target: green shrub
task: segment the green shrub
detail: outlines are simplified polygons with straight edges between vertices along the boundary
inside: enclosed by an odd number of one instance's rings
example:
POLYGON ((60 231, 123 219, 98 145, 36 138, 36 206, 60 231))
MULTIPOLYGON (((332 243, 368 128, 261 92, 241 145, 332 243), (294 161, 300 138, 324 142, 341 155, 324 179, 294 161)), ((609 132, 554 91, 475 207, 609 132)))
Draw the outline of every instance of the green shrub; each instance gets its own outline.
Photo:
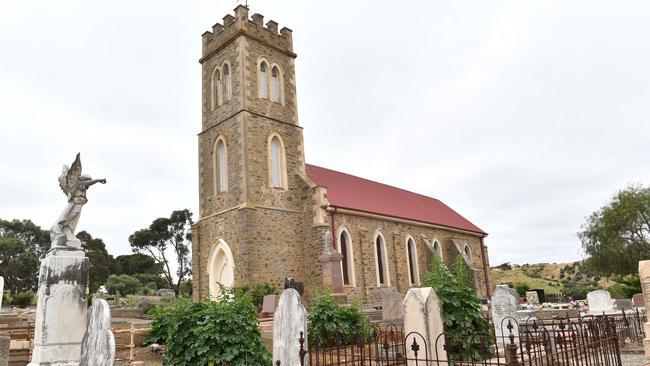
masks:
POLYGON ((235 287, 234 290, 237 295, 250 294, 253 303, 258 313, 262 310, 263 300, 264 296, 272 294, 279 294, 278 288, 274 285, 266 282, 252 285, 246 284, 239 286, 235 287))
POLYGON ((528 284, 524 283, 517 283, 514 288, 520 296, 525 296, 526 294, 526 292, 530 291, 530 288, 528 284))
POLYGON ((374 334, 374 327, 371 320, 362 310, 359 303, 355 302, 348 306, 344 306, 333 298, 328 292, 316 295, 313 300, 308 312, 308 342, 319 347, 328 347, 338 345, 347 345, 360 342, 359 339, 370 340, 374 334))
POLYGON ((8 291, 3 293, 2 302, 2 304, 11 304, 13 299, 12 298, 10 292, 9 293, 8 291))
POLYGON ((223 360, 229 365, 241 366, 246 365, 271 365, 271 357, 263 342, 258 324, 255 310, 250 295, 235 294, 232 290, 222 288, 222 295, 215 301, 206 301, 194 302, 182 297, 163 307, 153 308, 150 312, 153 319, 151 329, 147 343, 165 344, 165 363, 180 366, 206 365, 213 363, 219 366, 223 360))
POLYGON ((13 305, 20 308, 25 308, 28 306, 33 304, 36 298, 36 296, 34 292, 30 291, 24 291, 26 292, 21 292, 14 295, 12 302, 13 305))
POLYGON ((479 333, 488 333, 488 327, 481 313, 480 302, 469 276, 467 267, 462 257, 458 255, 451 272, 437 256, 433 256, 431 266, 425 277, 424 285, 432 287, 435 291, 442 304, 445 332, 449 334, 452 338, 456 336, 460 341, 460 350, 464 360, 480 360, 479 348, 481 336, 472 337, 479 333))
POLYGON ((138 279, 128 275, 112 275, 107 278, 106 287, 107 291, 111 294, 115 294, 118 292, 122 296, 137 294, 143 286, 138 279))
POLYGON ((135 274, 131 276, 138 280, 142 286, 150 287, 147 285, 153 282, 157 285, 153 290, 164 288, 168 288, 169 285, 166 279, 159 275, 149 274, 135 274))

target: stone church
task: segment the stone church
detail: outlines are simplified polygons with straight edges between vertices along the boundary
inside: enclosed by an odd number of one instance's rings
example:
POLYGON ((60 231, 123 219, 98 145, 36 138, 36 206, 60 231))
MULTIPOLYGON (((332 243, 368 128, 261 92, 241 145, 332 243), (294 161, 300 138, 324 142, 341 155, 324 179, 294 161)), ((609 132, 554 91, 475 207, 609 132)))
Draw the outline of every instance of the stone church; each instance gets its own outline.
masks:
POLYGON ((303 284, 307 298, 315 290, 326 288, 336 294, 368 304, 377 304, 385 293, 406 291, 411 287, 420 286, 432 256, 438 256, 446 263, 452 263, 459 254, 470 267, 480 297, 489 297, 487 248, 484 244, 485 232, 439 200, 344 173, 306 163, 302 129, 298 117, 292 30, 270 20, 265 25, 261 14, 249 14, 248 8, 241 5, 202 36, 202 128, 198 136, 200 217, 193 228, 194 298, 212 298, 219 293, 218 282, 227 286, 249 283, 269 282, 280 286, 288 276, 303 284))

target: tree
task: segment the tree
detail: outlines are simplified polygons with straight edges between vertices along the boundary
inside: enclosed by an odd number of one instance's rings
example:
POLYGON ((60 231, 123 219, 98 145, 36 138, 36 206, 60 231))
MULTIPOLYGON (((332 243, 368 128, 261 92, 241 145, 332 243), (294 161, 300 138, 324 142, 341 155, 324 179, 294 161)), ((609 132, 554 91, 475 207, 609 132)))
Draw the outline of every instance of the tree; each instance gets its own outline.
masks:
POLYGON ((15 220, 9 221, 0 219, 0 237, 17 237, 24 243, 29 251, 40 259, 44 258, 46 253, 50 249, 51 243, 48 230, 43 230, 40 226, 36 225, 30 220, 15 220))
POLYGON ((153 257, 147 255, 136 253, 137 254, 125 255, 121 255, 115 258, 116 264, 115 274, 124 274, 134 276, 139 274, 154 275, 158 275, 162 274, 163 265, 155 261, 153 257))
POLYGON ((431 266, 425 277, 423 285, 433 288, 442 304, 445 332, 451 335, 459 344, 453 345, 459 347, 464 360, 479 360, 481 356, 478 351, 478 345, 481 337, 473 337, 475 334, 487 332, 487 325, 481 313, 481 304, 469 275, 468 268, 462 256, 457 257, 450 272, 437 256, 433 256, 431 266))
POLYGON ((110 274, 115 273, 115 261, 112 256, 108 254, 106 247, 102 239, 98 238, 93 238, 92 235, 85 231, 81 231, 76 236, 82 243, 82 248, 86 250, 86 255, 89 259, 89 282, 90 292, 93 293, 97 291, 101 285, 104 285, 110 274))
POLYGON ((520 296, 525 296, 526 294, 526 292, 530 291, 530 288, 528 284, 524 283, 516 283, 515 285, 515 289, 520 296))
POLYGON ((588 266, 605 275, 624 275, 637 273, 638 267, 638 261, 650 258, 650 187, 631 185, 618 192, 610 202, 589 216, 578 235, 581 240, 583 251, 589 256, 586 262, 588 266))
POLYGON ((35 290, 38 284, 38 279, 39 259, 29 250, 27 245, 19 238, 14 236, 0 237, 0 276, 4 277, 6 289, 13 294, 20 292, 35 290))
POLYGON ((159 218, 153 221, 149 227, 137 231, 128 238, 134 252, 139 253, 147 253, 158 263, 162 264, 163 268, 163 274, 167 280, 171 288, 179 295, 179 285, 185 278, 191 276, 191 234, 192 214, 188 209, 183 210, 173 211, 169 218, 159 218), (176 271, 176 284, 174 282, 169 255, 169 249, 173 252, 176 259, 177 270, 176 271))
POLYGON ((13 220, 9 221, 0 219, 0 275, 5 278, 5 287, 14 294, 24 291, 33 291, 37 289, 38 281, 39 259, 43 259, 50 247, 49 232, 42 229, 29 220, 13 220))
POLYGON ((138 293, 143 286, 136 278, 126 275, 110 275, 106 282, 106 287, 107 291, 111 294, 115 294, 119 292, 120 295, 124 296, 138 293))

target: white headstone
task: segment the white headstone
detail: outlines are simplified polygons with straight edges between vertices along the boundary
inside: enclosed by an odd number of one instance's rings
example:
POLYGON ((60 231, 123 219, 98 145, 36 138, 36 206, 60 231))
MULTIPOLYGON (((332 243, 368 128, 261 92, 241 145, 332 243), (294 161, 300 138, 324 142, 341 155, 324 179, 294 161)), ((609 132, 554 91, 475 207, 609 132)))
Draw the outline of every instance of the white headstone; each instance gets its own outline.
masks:
POLYGON ((1 275, 0 278, 0 310, 2 307, 2 305, 4 293, 4 279, 1 275))
MULTIPOLYGON (((420 347, 417 356, 418 359, 423 359, 428 352, 429 359, 446 360, 445 342, 444 337, 439 337, 444 331, 443 317, 440 300, 434 290, 430 287, 414 288, 409 289, 405 297, 402 305, 404 317, 404 335, 412 334, 405 340, 409 346, 407 349, 407 359, 413 359, 417 357, 410 346, 414 340, 418 343, 420 347), (426 344, 426 349, 423 343, 423 337, 426 344)), ((408 360, 408 366, 422 364, 422 361, 408 360)))
MULTIPOLYGON (((280 361, 282 366, 300 366, 300 333, 303 332, 304 344, 304 348, 308 350, 307 343, 307 314, 304 306, 302 305, 299 293, 295 289, 289 288, 284 290, 280 296, 273 320, 273 365, 276 361, 280 361)), ((308 357, 305 357, 304 364, 308 366, 308 357)))
POLYGON ((403 313, 402 304, 404 299, 404 295, 397 293, 390 293, 383 296, 382 301, 382 316, 383 320, 403 320, 403 313))
POLYGON ((538 293, 535 291, 527 291, 526 294, 526 302, 529 304, 535 305, 539 305, 540 303, 538 293))
POLYGON ((91 311, 88 326, 81 345, 81 355, 80 366, 112 366, 115 358, 115 340, 112 331, 110 308, 107 302, 102 299, 93 299, 91 311))
POLYGON ((517 312, 517 305, 518 301, 510 290, 509 286, 505 285, 498 285, 493 292, 491 299, 491 310, 497 344, 501 345, 510 344, 509 336, 511 331, 515 338, 515 344, 518 344, 518 322, 519 316, 517 312), (509 321, 512 328, 512 330, 508 329, 509 321))
POLYGON ((592 291, 587 294, 587 298, 589 310, 589 314, 600 314, 604 312, 613 312, 612 300, 609 292, 605 290, 595 290, 597 291, 592 291))

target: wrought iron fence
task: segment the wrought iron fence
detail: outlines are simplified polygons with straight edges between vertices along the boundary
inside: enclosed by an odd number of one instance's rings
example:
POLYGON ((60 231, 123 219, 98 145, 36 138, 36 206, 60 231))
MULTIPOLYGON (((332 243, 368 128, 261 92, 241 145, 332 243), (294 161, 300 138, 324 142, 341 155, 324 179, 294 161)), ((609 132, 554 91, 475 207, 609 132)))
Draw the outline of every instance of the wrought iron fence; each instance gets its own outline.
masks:
POLYGON ((455 336, 446 332, 431 340, 426 339, 424 335, 414 332, 406 334, 400 325, 391 325, 376 328, 372 334, 345 334, 337 333, 325 339, 309 339, 308 348, 302 334, 299 341, 301 346, 301 365, 320 366, 396 366, 400 365, 411 366, 463 366, 467 365, 504 366, 526 365, 533 366, 564 365, 569 366, 620 366, 621 362, 615 317, 606 316, 584 317, 576 322, 565 319, 555 319, 551 322, 533 322, 520 326, 515 319, 507 318, 501 324, 504 336, 498 338, 489 333, 479 333, 466 336, 455 336))

